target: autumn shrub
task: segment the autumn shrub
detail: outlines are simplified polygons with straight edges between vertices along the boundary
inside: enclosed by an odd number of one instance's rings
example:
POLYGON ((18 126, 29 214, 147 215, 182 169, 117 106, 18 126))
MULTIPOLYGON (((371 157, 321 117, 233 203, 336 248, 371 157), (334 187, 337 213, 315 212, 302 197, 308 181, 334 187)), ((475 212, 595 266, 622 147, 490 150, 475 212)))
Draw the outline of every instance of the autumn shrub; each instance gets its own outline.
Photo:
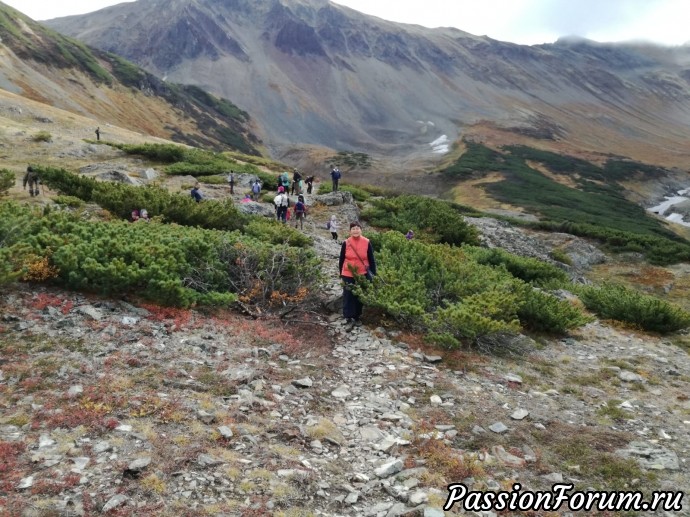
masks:
POLYGON ((625 286, 611 283, 607 283, 600 286, 581 286, 577 289, 577 293, 586 307, 600 317, 634 324, 645 330, 662 333, 673 332, 690 327, 690 313, 675 305, 651 295, 645 294, 625 286))
MULTIPOLYGON (((290 246, 284 239, 278 247, 265 240, 242 235, 238 232, 225 232, 171 225, 84 221, 69 212, 54 211, 44 214, 12 203, 0 204, 0 216, 6 215, 0 223, 0 243, 6 234, 7 247, 0 246, 0 254, 10 259, 6 262, 14 265, 21 250, 24 263, 0 269, 12 278, 23 274, 33 281, 49 280, 64 287, 110 295, 132 294, 161 304, 186 307, 193 304, 210 305, 227 305, 243 295, 252 303, 269 305, 274 292, 296 299, 306 290, 311 292, 319 282, 319 262, 312 250, 290 246), (8 228, 19 227, 22 222, 27 223, 13 234, 8 228)), ((256 227, 255 232, 260 236, 262 228, 256 227)))
POLYGON ((549 294, 536 291, 533 286, 512 275, 504 268, 479 263, 462 248, 406 240, 402 234, 394 232, 371 236, 376 250, 378 273, 372 285, 364 281, 356 288, 367 305, 379 308, 405 324, 425 330, 428 340, 451 348, 473 343, 480 337, 493 334, 517 333, 524 329, 533 328, 548 332, 559 333, 584 324, 587 320, 579 309, 549 294))
POLYGON ((6 195, 10 188, 14 185, 16 180, 14 172, 7 169, 0 169, 0 196, 6 195))

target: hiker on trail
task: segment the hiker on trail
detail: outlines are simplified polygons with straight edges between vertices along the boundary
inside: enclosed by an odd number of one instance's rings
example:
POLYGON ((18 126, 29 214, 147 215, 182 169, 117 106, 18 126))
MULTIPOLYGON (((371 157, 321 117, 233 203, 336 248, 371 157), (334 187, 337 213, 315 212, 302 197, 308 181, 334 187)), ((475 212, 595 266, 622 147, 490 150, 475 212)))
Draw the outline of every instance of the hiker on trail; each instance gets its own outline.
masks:
POLYGON ((331 233, 333 241, 334 239, 337 243, 338 238, 338 234, 337 232, 338 228, 338 224, 337 219, 335 213, 333 216, 332 214, 330 219, 327 223, 327 228, 331 233))
POLYGON ((258 201, 261 191, 261 183, 258 179, 251 183, 252 198, 254 201, 258 201))
POLYGON ((410 229, 405 236, 407 240, 412 240, 414 238, 414 234, 413 230, 410 229))
POLYGON ((289 177, 288 172, 282 172, 279 178, 278 185, 283 187, 286 194, 286 196, 289 192, 290 188, 290 181, 289 177))
POLYGON ((300 229, 303 229, 303 222, 307 212, 307 208, 303 196, 299 194, 298 200, 294 207, 295 225, 296 229, 299 221, 300 229))
POLYGON ((228 175, 227 180, 230 187, 230 194, 234 196, 234 189, 235 181, 234 172, 231 170, 228 175))
POLYGON ((352 287, 355 282, 355 275, 361 275, 371 281, 376 273, 376 264, 372 246, 369 240, 362 235, 362 228, 358 221, 350 222, 350 237, 342 243, 339 261, 339 270, 343 284, 343 315, 351 329, 362 325, 360 319, 362 314, 363 304, 352 291, 352 287))
POLYGON ((39 189, 40 179, 37 172, 31 167, 33 166, 28 166, 25 175, 23 179, 23 187, 25 191, 28 183, 29 187, 29 193, 31 197, 38 196, 39 194, 39 189))
POLYGON ((301 173, 299 172, 297 168, 295 168, 293 172, 292 192, 291 193, 292 195, 297 194, 295 193, 300 194, 299 187, 302 177, 301 173))
POLYGON ((312 194, 312 189, 313 187, 314 175, 307 177, 305 181, 307 185, 307 194, 312 194))
POLYGON ((278 190, 279 191, 278 195, 274 197, 274 204, 276 208, 276 216, 277 220, 282 222, 285 224, 287 221, 287 213, 289 206, 289 197, 285 190, 285 188, 281 186, 278 190))
POLYGON ((338 189, 339 179, 341 178, 341 174, 339 168, 335 167, 333 167, 331 171, 332 185, 332 191, 337 193, 338 189))
POLYGON ((100 141, 100 127, 97 127, 95 131, 97 137, 97 141, 100 141))
POLYGON ((200 188, 199 184, 196 184, 192 189, 190 193, 192 198, 197 202, 197 203, 200 202, 205 198, 200 190, 200 188))

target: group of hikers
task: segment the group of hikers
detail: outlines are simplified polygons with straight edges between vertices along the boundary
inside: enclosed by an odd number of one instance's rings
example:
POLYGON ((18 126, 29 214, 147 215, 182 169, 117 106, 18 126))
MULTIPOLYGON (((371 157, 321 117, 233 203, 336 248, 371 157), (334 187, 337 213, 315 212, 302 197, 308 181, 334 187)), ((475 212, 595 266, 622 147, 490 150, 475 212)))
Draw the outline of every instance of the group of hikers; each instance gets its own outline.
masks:
MULTIPOLYGON (((369 240, 362 235, 362 225, 357 221, 349 222, 349 237, 342 242, 339 256, 338 269, 343 285, 343 316, 346 321, 346 328, 350 330, 361 325, 363 305, 352 289, 358 275, 371 281, 376 274, 377 268, 372 246, 369 240)), ((297 194, 297 201, 294 205, 292 212, 296 227, 303 228, 303 223, 308 211, 303 192, 303 183, 307 183, 307 193, 311 194, 314 177, 310 176, 304 180, 298 170, 294 169, 292 182, 287 178, 287 173, 280 175, 277 195, 273 199, 276 211, 276 218, 283 223, 287 223, 290 205, 288 189, 292 185, 292 195, 297 194)), ((32 166, 28 166, 23 181, 24 189, 28 186, 31 197, 39 195, 40 178, 32 166)), ((251 193, 246 194, 242 202, 258 201, 263 186, 258 178, 250 181, 251 193)), ((143 208, 131 211, 131 223, 149 222, 150 218, 147 210, 143 208)), ((339 225, 336 215, 332 215, 326 225, 331 234, 333 240, 337 242, 339 225)), ((197 203, 205 199, 198 183, 191 189, 191 196, 197 203)), ((334 190, 336 192, 341 173, 334 167, 331 172, 334 190)), ((234 192, 235 180, 234 171, 229 171, 228 180, 232 194, 234 192)), ((415 237, 411 229, 405 236, 409 241, 415 237)))

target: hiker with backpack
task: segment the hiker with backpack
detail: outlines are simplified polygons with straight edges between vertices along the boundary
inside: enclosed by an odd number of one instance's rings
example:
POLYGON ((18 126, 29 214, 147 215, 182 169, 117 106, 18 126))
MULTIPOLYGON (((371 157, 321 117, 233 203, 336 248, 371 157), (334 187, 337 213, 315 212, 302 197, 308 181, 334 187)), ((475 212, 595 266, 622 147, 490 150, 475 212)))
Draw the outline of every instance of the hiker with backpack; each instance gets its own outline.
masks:
POLYGON ((363 276, 370 282, 376 274, 376 264, 372 246, 370 241, 362 235, 361 223, 354 221, 350 223, 350 236, 342 243, 339 261, 339 270, 343 285, 343 315, 350 330, 361 325, 360 319, 363 311, 363 304, 353 292, 352 287, 355 283, 355 276, 363 276))
POLYGON ((307 185, 307 194, 312 194, 312 189, 313 187, 314 175, 307 177, 305 181, 307 185))
POLYGON ((276 210, 276 216, 277 220, 282 222, 282 223, 286 224, 287 220, 287 212, 290 204, 289 197, 285 190, 285 188, 281 186, 278 190, 279 191, 278 195, 274 199, 274 203, 276 210))
POLYGON ((295 227, 296 228, 299 221, 300 229, 303 229, 303 222, 306 216, 307 208, 303 196, 299 194, 298 200, 294 207, 295 227))
POLYGON ((326 222, 326 227, 331 233, 333 241, 334 239, 337 243, 338 238, 338 234, 337 232, 338 228, 338 224, 337 219, 335 214, 332 214, 330 220, 326 222))
POLYGON ((341 174, 339 168, 335 167, 333 167, 331 171, 332 185, 332 189, 333 193, 338 191, 339 179, 341 178, 341 174))
POLYGON ((288 172, 282 172, 280 176, 278 184, 283 187, 286 194, 286 195, 289 193, 290 189, 290 180, 288 174, 288 172))
POLYGON ((39 189, 40 179, 38 173, 34 170, 32 166, 28 166, 26 173, 23 179, 23 187, 25 191, 28 183, 29 187, 29 193, 31 197, 38 196, 39 194, 39 189))
POLYGON ((295 168, 293 172, 292 190, 291 193, 292 195, 301 193, 299 190, 301 179, 302 181, 302 176, 300 172, 299 172, 297 168, 295 168))

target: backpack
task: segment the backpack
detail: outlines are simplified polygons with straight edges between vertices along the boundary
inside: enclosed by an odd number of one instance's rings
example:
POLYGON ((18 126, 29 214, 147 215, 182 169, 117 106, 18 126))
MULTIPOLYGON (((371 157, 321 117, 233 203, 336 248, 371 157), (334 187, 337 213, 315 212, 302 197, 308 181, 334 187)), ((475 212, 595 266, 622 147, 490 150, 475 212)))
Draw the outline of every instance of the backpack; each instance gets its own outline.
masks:
POLYGON ((294 211, 295 209, 295 213, 302 212, 302 213, 306 213, 306 208, 303 202, 299 201, 295 204, 294 211))
POLYGON ((326 227, 326 229, 330 230, 331 228, 331 224, 330 220, 328 221, 327 221, 325 225, 326 227))

